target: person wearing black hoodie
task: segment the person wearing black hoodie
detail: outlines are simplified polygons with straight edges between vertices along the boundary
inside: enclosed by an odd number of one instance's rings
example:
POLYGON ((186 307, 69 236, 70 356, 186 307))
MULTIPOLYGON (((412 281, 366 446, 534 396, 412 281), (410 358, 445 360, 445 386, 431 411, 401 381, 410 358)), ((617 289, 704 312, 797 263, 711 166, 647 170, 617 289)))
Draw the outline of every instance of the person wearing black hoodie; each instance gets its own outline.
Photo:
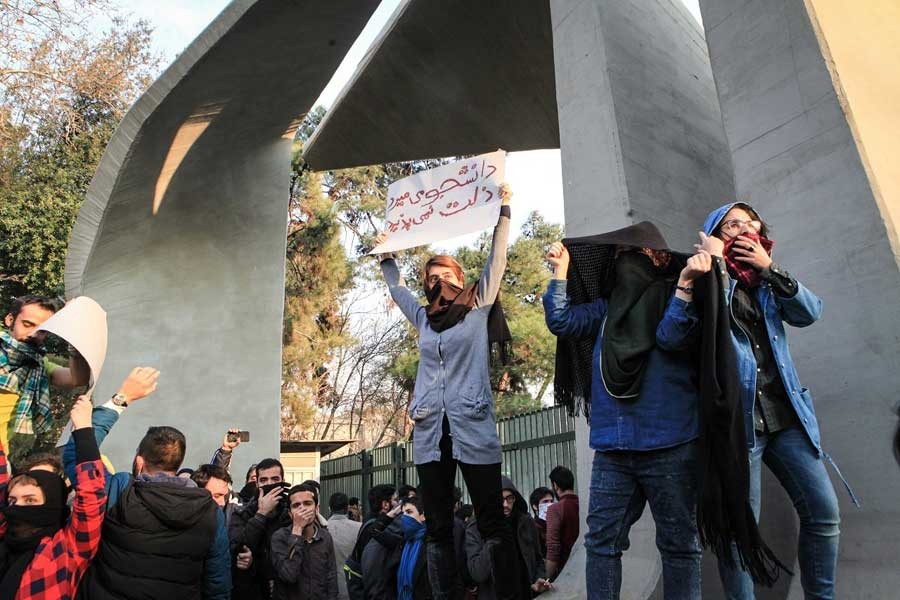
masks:
MULTIPOLYGON (((545 565, 541 556, 539 543, 533 521, 528 512, 528 505, 509 477, 502 476, 503 513, 508 525, 513 532, 514 545, 518 562, 520 579, 517 586, 517 598, 526 599, 550 589, 551 585, 545 577, 545 565)), ((494 600, 498 597, 494 586, 492 554, 489 547, 494 541, 484 541, 477 527, 477 516, 468 523, 466 531, 466 549, 468 570, 472 578, 478 586, 478 600, 494 600)))
POLYGON ((0 522, 0 600, 22 599, 35 600, 73 597, 88 564, 99 546, 105 499, 103 468, 98 447, 91 428, 91 404, 89 396, 80 396, 71 412, 76 450, 76 495, 71 512, 66 504, 67 488, 59 473, 36 468, 25 470, 10 480, 3 445, 0 441, 0 504, 2 511, 0 522))

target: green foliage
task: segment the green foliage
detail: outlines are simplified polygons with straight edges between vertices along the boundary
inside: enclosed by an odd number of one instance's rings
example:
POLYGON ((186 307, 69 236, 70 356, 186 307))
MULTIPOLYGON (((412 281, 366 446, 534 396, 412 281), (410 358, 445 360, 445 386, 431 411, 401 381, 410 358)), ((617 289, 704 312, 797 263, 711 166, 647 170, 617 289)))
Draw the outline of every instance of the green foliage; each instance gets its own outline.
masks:
POLYGON ((342 228, 328 198, 323 192, 323 175, 306 170, 302 157, 303 144, 324 115, 324 109, 318 108, 307 117, 298 133, 292 159, 286 265, 283 341, 282 431, 283 437, 296 439, 312 428, 318 408, 327 402, 328 366, 337 349, 352 342, 345 333, 340 314, 340 300, 353 285, 353 269, 341 242, 342 228))
POLYGON ((79 98, 74 105, 80 116, 78 129, 72 129, 68 123, 45 123, 35 133, 32 144, 20 154, 13 169, 10 183, 0 188, 0 276, 4 294, 9 295, 27 290, 32 293, 52 295, 62 293, 66 251, 70 232, 87 188, 117 121, 117 117, 105 106, 88 98, 79 98))
MULTIPOLYGON (((501 289, 501 300, 513 339, 513 358, 510 365, 493 365, 491 374, 492 386, 495 391, 496 411, 498 416, 508 416, 540 408, 540 400, 552 381, 555 367, 555 338, 546 328, 540 296, 546 288, 550 275, 543 258, 546 246, 562 237, 561 226, 548 223, 536 212, 532 212, 522 227, 521 234, 509 247, 507 267, 501 289)), ((476 281, 487 259, 491 234, 484 233, 473 248, 459 248, 454 257, 464 266, 467 281, 476 281)))

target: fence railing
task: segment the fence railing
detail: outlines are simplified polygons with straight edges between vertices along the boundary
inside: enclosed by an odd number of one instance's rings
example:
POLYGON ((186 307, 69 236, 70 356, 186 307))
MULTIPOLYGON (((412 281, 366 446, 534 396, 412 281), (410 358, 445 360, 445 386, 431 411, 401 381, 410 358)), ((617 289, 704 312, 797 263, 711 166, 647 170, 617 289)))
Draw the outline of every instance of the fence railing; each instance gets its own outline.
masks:
MULTIPOLYGON (((503 453, 502 472, 509 476, 526 499, 533 488, 549 485, 548 474, 556 465, 568 465, 575 473, 575 422, 562 407, 553 407, 502 419, 496 423, 503 453)), ((322 462, 320 472, 322 503, 324 507, 332 493, 342 492, 351 497, 359 497, 364 512, 368 510, 366 498, 369 490, 375 485, 388 483, 397 486, 405 484, 417 485, 412 444, 401 442, 322 462)), ((457 471, 457 484, 463 492, 464 503, 469 497, 461 473, 457 471)))

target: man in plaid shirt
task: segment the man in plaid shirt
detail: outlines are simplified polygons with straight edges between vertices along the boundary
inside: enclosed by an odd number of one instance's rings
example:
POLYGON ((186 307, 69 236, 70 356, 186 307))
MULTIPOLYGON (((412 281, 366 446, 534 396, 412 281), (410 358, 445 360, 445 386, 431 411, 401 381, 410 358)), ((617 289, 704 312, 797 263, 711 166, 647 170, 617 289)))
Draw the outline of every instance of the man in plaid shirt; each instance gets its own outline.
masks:
POLYGON ((92 405, 88 396, 80 396, 71 412, 76 453, 76 494, 71 517, 66 520, 69 510, 66 504, 66 487, 59 475, 42 470, 31 470, 10 480, 4 449, 0 443, 0 505, 9 504, 0 518, 0 600, 24 599, 51 600, 73 598, 80 581, 99 546, 106 498, 104 472, 91 424, 92 405))

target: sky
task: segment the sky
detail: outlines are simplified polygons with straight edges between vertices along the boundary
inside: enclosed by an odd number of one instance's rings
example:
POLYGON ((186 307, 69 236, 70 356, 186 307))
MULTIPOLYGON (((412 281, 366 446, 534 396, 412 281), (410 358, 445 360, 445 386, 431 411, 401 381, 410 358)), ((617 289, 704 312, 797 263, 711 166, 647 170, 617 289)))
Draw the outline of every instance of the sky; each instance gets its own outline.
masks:
MULTIPOLYGON (((517 232, 530 212, 537 210, 550 222, 563 224, 562 180, 559 149, 509 153, 507 160, 507 180, 514 191, 512 231, 517 232)), ((116 0, 124 13, 135 19, 145 19, 154 27, 153 40, 154 49, 162 58, 163 67, 167 66, 228 4, 230 0, 156 0, 149 2, 142 0, 116 0)), ((322 93, 316 103, 329 108, 340 91, 352 75, 362 57, 401 0, 383 0, 322 93)), ((478 233, 433 244, 437 249, 447 251, 474 242, 478 233)), ((697 20, 701 21, 698 0, 671 0, 675 2, 681 1, 697 20)))

